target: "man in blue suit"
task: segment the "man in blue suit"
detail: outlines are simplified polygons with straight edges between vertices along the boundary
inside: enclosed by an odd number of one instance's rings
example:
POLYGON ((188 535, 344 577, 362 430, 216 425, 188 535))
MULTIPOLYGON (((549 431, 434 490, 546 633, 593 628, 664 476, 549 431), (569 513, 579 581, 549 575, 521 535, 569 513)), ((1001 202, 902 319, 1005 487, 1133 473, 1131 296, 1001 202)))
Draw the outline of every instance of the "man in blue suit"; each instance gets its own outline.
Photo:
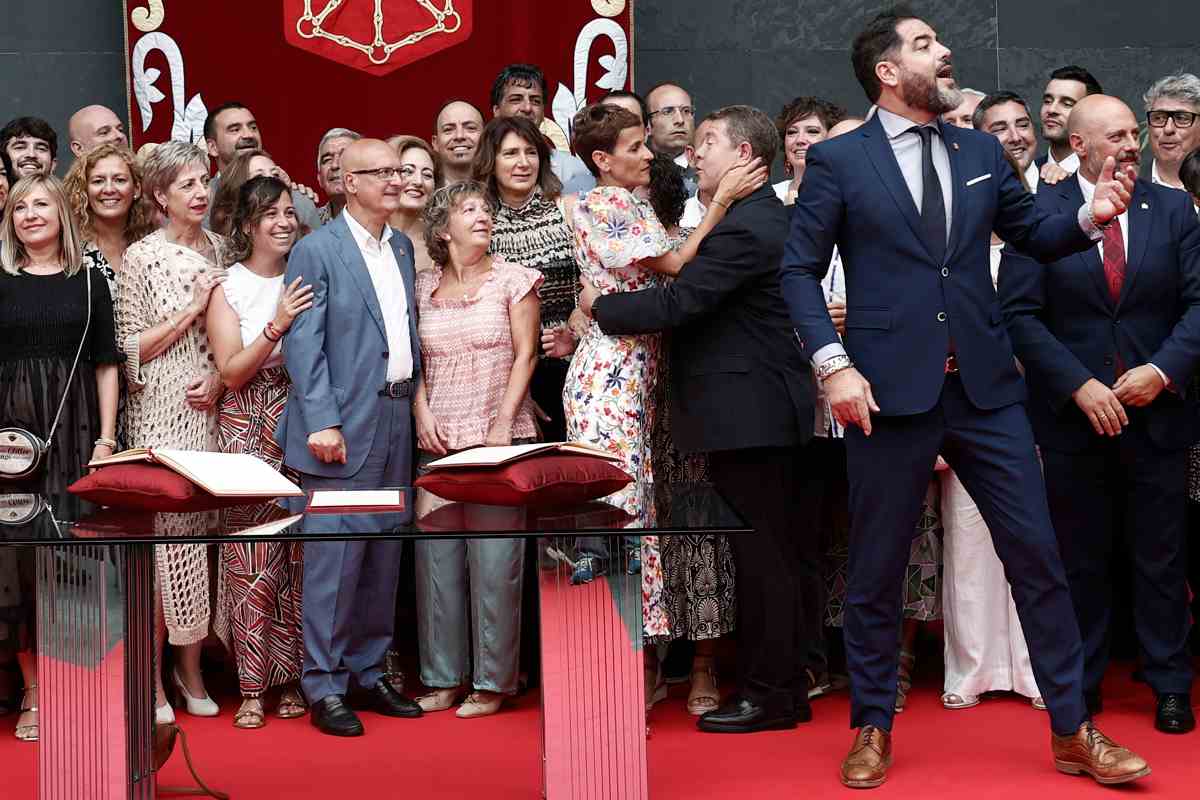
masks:
MULTIPOLYGON (((1128 211, 1107 228, 1101 245, 1068 256, 1046 268, 1015 252, 1006 252, 1000 268, 999 289, 1010 336, 1029 385, 1028 411, 1042 455, 1051 515, 1065 565, 1084 646, 1084 685, 1090 712, 1100 711, 1100 684, 1107 666, 1114 544, 1123 539, 1130 550, 1135 601, 1133 615, 1143 658, 1143 674, 1158 698, 1156 727, 1167 733, 1185 733, 1196 727, 1189 694, 1193 676, 1187 644, 1191 626, 1186 571, 1187 448, 1198 439, 1197 406, 1189 381, 1200 365, 1200 228, 1188 194, 1139 179, 1128 211)), ((1139 162, 1139 123, 1131 110, 1117 98, 1094 94, 1081 100, 1070 115, 1070 138, 1081 163, 1077 176, 1039 194, 1037 206, 1049 213, 1068 211, 1087 201, 1106 158, 1115 157, 1120 168, 1136 176, 1139 162)))
POLYGON ((1107 162, 1092 203, 1053 217, 1038 210, 1005 159, 999 142, 990 134, 942 125, 938 115, 960 104, 949 52, 926 22, 891 11, 872 20, 853 42, 852 58, 857 76, 878 112, 863 128, 812 147, 781 269, 784 295, 803 348, 813 361, 837 420, 845 425, 850 487, 851 527, 845 639, 852 684, 851 725, 859 730, 841 771, 844 785, 865 788, 881 785, 891 762, 891 734, 897 679, 902 580, 922 499, 939 452, 947 459, 979 506, 1010 580, 1038 682, 1051 716, 1053 752, 1057 769, 1116 784, 1149 774, 1146 762, 1093 729, 1083 702, 1081 640, 1049 515, 1030 426, 1022 405, 1025 393, 991 282, 988 247, 992 231, 1044 261, 1087 249, 1128 202, 1129 177, 1113 178, 1114 163, 1107 162), (836 244, 842 256, 847 292, 844 346, 836 334, 819 285, 836 244))
MULTIPOLYGON (((285 282, 301 277, 313 287, 313 305, 290 328, 284 344, 285 363, 293 384, 276 436, 284 450, 284 463, 300 472, 303 489, 368 489, 410 485, 413 477, 411 395, 420 367, 414 288, 413 246, 407 236, 388 227, 387 220, 400 203, 400 157, 386 142, 361 138, 341 154, 346 206, 344 213, 299 242, 290 255, 285 282)), ((381 664, 391 640, 400 563, 401 542, 374 540, 305 542, 303 623, 305 647, 301 686, 310 703, 312 723, 324 733, 341 736, 362 736, 364 726, 344 701, 352 678, 363 689, 363 706, 389 716, 417 717, 422 709, 384 681, 381 664)), ((341 534, 366 532, 389 521, 310 515, 305 532, 341 534)))

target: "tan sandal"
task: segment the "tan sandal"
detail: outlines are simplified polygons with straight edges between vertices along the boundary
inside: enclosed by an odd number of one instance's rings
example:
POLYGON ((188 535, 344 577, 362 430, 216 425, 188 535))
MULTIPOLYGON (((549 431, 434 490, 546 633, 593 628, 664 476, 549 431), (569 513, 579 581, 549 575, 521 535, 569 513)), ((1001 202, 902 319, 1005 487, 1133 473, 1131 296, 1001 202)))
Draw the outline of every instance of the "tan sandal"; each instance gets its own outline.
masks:
POLYGON ((261 698, 245 698, 233 719, 233 727, 241 729, 259 729, 265 727, 265 717, 261 698))
POLYGON ((308 710, 307 703, 299 690, 293 687, 284 689, 280 696, 276 710, 276 716, 281 719, 292 719, 304 716, 308 710))
POLYGON ((416 702, 424 712, 433 712, 449 710, 464 696, 464 689, 460 687, 452 687, 450 688, 436 688, 429 692, 416 698, 416 702))
POLYGON ((717 709, 720 704, 720 696, 717 686, 717 679, 714 666, 714 659, 710 657, 696 657, 693 662, 693 666, 690 678, 691 686, 687 700, 686 707, 689 715, 698 716, 717 709))
POLYGON ((29 705, 27 701, 30 692, 36 692, 39 687, 35 684, 31 684, 25 690, 22 699, 19 718, 14 732, 17 739, 26 742, 35 742, 39 740, 40 729, 37 715, 39 710, 37 704, 29 705), (25 721, 30 714, 34 715, 32 722, 25 721))

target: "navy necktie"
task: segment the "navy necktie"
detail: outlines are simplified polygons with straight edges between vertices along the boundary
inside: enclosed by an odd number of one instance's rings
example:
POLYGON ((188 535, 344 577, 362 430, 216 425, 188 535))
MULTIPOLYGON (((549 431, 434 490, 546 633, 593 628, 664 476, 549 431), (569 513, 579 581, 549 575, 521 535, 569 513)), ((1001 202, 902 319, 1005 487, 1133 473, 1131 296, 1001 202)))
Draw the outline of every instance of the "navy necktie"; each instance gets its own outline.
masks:
POLYGON ((921 213, 921 230, 924 241, 934 259, 939 265, 944 261, 947 244, 945 204, 940 182, 935 168, 932 155, 932 136, 935 131, 931 126, 915 126, 909 130, 915 132, 922 138, 922 169, 923 183, 921 213))

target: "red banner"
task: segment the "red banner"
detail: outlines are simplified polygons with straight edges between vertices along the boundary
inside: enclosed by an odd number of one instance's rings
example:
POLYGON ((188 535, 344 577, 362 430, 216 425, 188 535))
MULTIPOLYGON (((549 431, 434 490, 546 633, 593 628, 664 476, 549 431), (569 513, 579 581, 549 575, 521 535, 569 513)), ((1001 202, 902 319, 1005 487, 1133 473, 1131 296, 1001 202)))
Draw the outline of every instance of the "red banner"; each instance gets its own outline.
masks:
POLYGON ((134 145, 171 139, 201 141, 207 110, 235 99, 255 112, 266 148, 296 181, 315 183, 316 149, 321 135, 332 126, 347 127, 378 138, 403 133, 430 138, 437 110, 450 98, 463 98, 476 104, 489 119, 491 81, 507 63, 537 63, 548 77, 546 130, 560 144, 576 110, 610 90, 632 86, 632 0, 305 0, 128 0, 124 3, 130 94, 131 137, 134 145))

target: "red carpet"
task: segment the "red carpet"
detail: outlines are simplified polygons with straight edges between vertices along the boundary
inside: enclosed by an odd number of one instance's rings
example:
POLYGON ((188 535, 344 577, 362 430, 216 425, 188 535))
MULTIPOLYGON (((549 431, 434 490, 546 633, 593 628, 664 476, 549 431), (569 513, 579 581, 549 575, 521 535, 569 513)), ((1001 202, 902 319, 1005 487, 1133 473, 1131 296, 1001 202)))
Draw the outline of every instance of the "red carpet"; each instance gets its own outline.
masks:
MULTIPOLYGON (((539 716, 537 695, 531 692, 491 719, 459 720, 447 711, 416 721, 392 720, 365 713, 366 737, 343 741, 318 735, 306 720, 271 720, 261 732, 232 729, 233 699, 222 697, 223 715, 209 720, 181 716, 202 777, 237 800, 285 797, 294 800, 340 800, 351 798, 486 798, 490 800, 530 800, 540 795, 538 759, 539 716)), ((1015 697, 989 698, 972 710, 949 712, 940 708, 936 675, 917 685, 908 710, 897 717, 896 761, 886 785, 864 796, 985 800, 1096 798, 1107 792, 1166 798, 1195 797, 1200 781, 1200 733, 1171 737, 1152 730, 1152 702, 1147 687, 1130 682, 1128 665, 1113 668, 1105 687, 1105 712, 1097 720, 1108 734, 1138 750, 1151 763, 1154 773, 1131 788, 1105 790, 1086 778, 1058 775, 1050 760, 1046 716, 1015 697)), ((850 742, 845 692, 814 702, 815 720, 792 731, 741 736, 700 735, 682 708, 685 687, 675 687, 671 697, 654 710, 648 751, 651 796, 657 800, 744 800, 854 796, 837 783, 837 768, 850 742)), ((20 800, 36 797, 35 746, 17 742, 10 733, 16 717, 0 718, 1 798, 20 800)), ((162 778, 165 785, 190 785, 178 747, 162 778)))

